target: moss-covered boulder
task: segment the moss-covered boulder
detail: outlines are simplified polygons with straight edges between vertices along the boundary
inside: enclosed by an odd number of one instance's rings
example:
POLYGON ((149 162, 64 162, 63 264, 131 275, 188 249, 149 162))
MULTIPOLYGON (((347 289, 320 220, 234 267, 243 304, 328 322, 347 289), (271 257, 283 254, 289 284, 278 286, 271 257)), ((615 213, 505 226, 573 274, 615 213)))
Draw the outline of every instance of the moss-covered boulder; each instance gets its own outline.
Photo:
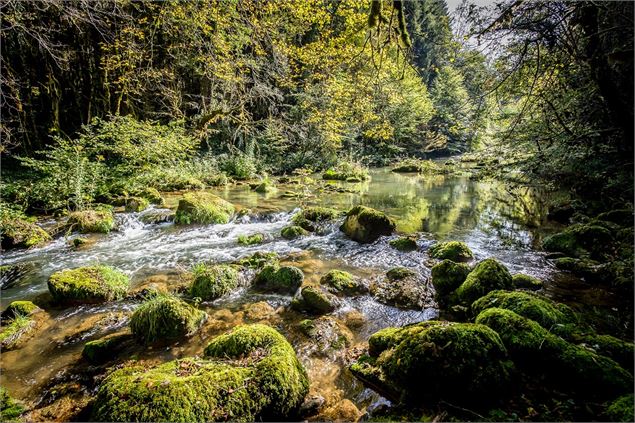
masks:
POLYGON ((136 339, 144 343, 150 343, 163 340, 171 341, 188 336, 196 332, 207 318, 207 314, 199 310, 180 299, 170 295, 159 294, 142 303, 134 312, 130 321, 130 328, 136 339))
POLYGON ((203 192, 190 192, 185 194, 179 202, 174 221, 177 224, 223 224, 228 223, 235 210, 233 205, 219 197, 209 193, 203 192))
POLYGON ((190 287, 189 292, 190 296, 200 298, 204 301, 209 301, 214 300, 230 292, 238 286, 239 280, 239 273, 233 266, 227 265, 207 265, 203 263, 199 263, 194 267, 192 271, 194 278, 190 287))
POLYGON ((115 218, 111 207, 103 206, 95 209, 76 211, 69 214, 67 221, 67 226, 72 230, 77 230, 82 233, 108 233, 115 228, 115 218))
POLYGON ((259 184, 257 185, 252 189, 256 192, 266 194, 264 193, 275 192, 277 189, 274 183, 267 179, 265 179, 259 184))
POLYGON ((266 266, 270 265, 274 266, 278 265, 279 261, 279 255, 275 252, 268 252, 258 251, 253 254, 249 256, 243 258, 236 261, 236 264, 250 268, 255 269, 261 269, 266 266))
POLYGON ((514 288, 519 289, 535 290, 539 290, 543 288, 543 283, 538 279, 534 277, 524 274, 519 274, 512 275, 512 281, 514 288))
POLYGON ((139 196, 147 200, 152 204, 159 205, 164 205, 164 199, 156 188, 150 187, 146 187, 140 192, 139 196))
POLYGON ((22 404, 11 397, 8 392, 4 387, 0 387, 0 421, 7 422, 19 421, 19 417, 26 411, 22 404))
POLYGON ((263 243, 265 238, 264 234, 260 233, 255 233, 257 234, 247 235, 239 235, 237 239, 238 244, 241 245, 254 245, 263 243))
POLYGON ((551 384, 589 396, 605 398, 632 391, 633 376, 612 359, 599 355, 580 346, 574 345, 551 333, 536 322, 509 310, 498 308, 488 308, 478 315, 476 322, 488 326, 496 331, 516 364, 532 375, 540 375, 551 384))
POLYGON ((474 256, 470 249, 465 243, 457 241, 451 241, 447 242, 441 242, 434 245, 428 250, 430 257, 443 260, 446 259, 458 262, 463 262, 471 260, 474 256))
POLYGON ((511 275, 506 267, 496 260, 492 258, 488 258, 478 263, 468 275, 465 281, 457 288, 456 293, 458 300, 465 305, 469 305, 479 298, 494 290, 510 290, 513 288, 511 275))
POLYGON ((268 292, 274 292, 284 294, 291 294, 295 293, 302 283, 304 279, 304 274, 299 268, 292 266, 285 266, 281 267, 273 265, 267 265, 255 276, 254 285, 258 290, 268 292))
POLYGON ((613 237, 610 230, 600 225, 589 223, 591 224, 579 224, 571 225, 562 232, 550 236, 544 239, 542 246, 544 250, 551 252, 560 252, 572 257, 579 257, 590 253, 591 258, 603 257, 609 246, 613 241, 613 237))
POLYGON ((606 421, 617 422, 631 422, 635 421, 635 413, 634 408, 635 399, 633 393, 624 395, 607 404, 605 415, 606 421))
POLYGON ((308 231, 301 227, 296 225, 291 225, 286 227, 281 230, 281 236, 286 239, 294 239, 299 237, 308 235, 309 233, 308 231))
POLYGON ((150 202, 146 198, 140 197, 130 197, 125 200, 125 210, 128 212, 140 212, 146 209, 150 206, 150 202))
POLYGON ((28 316, 42 310, 36 305, 30 301, 25 301, 17 300, 19 301, 14 301, 2 312, 1 316, 1 320, 10 320, 16 317, 21 316, 28 316))
POLYGON ((370 337, 368 355, 362 357, 350 367, 351 372, 366 385, 393 401, 416 405, 429 404, 441 399, 457 404, 479 404, 483 402, 491 402, 500 397, 509 383, 511 364, 507 359, 507 352, 497 333, 484 325, 467 323, 456 323, 437 321, 429 321, 398 328, 387 328, 376 333, 370 337))
POLYGON ((306 312, 312 314, 318 315, 330 313, 334 311, 338 305, 339 301, 335 296, 322 290, 318 287, 310 286, 306 286, 301 289, 300 296, 294 299, 291 303, 291 308, 297 311, 306 312))
POLYGON ((283 336, 274 329, 265 325, 255 324, 235 327, 230 333, 214 338, 205 350, 205 359, 189 358, 173 361, 148 369, 141 366, 123 368, 112 373, 103 381, 98 391, 92 417, 93 421, 161 421, 182 422, 286 420, 292 417, 308 392, 309 381, 305 370, 297 358, 293 349, 283 336))
POLYGON ((348 272, 334 269, 322 276, 320 280, 320 285, 330 292, 337 295, 354 296, 363 294, 368 292, 368 288, 361 279, 355 277, 348 272))
POLYGON ((448 296, 458 288, 465 280, 470 272, 469 266, 463 263, 458 263, 451 260, 447 259, 431 267, 431 279, 436 292, 435 296, 438 302, 443 303, 447 303, 448 296))
POLYGON ((40 246, 51 240, 51 236, 46 231, 35 224, 24 219, 7 217, 0 219, 0 231, 1 245, 2 249, 19 248, 28 248, 40 246))
POLYGON ((614 360, 625 369, 633 373, 635 352, 635 345, 631 342, 627 342, 615 337, 608 335, 588 334, 582 337, 582 344, 587 348, 591 349, 600 355, 608 357, 614 360))
POLYGON ((533 293, 521 291, 504 291, 499 290, 491 292, 475 301, 471 307, 473 315, 477 316, 484 310, 491 308, 498 308, 510 310, 520 315, 536 322, 546 329, 552 332, 563 334, 572 326, 578 323, 578 318, 574 311, 567 306, 533 293))
POLYGON ((59 271, 51 275, 48 281, 48 288, 52 296, 55 300, 60 302, 83 303, 95 303, 122 299, 126 295, 129 285, 129 278, 123 273, 109 266, 99 265, 95 265, 59 271))
POLYGON ((132 340, 132 335, 127 334, 110 336, 87 342, 82 351, 82 357, 90 363, 98 365, 114 360, 116 357, 128 343, 128 342, 132 340))
POLYGON ((562 257, 554 260, 554 264, 558 269, 570 272, 575 275, 590 281, 595 281, 599 277, 602 270, 600 263, 594 260, 583 258, 562 257))
POLYGON ((426 281, 415 272, 413 270, 401 267, 390 269, 384 277, 380 277, 371 284, 370 290, 375 299, 385 304, 400 308, 419 310, 433 305, 432 298, 432 292, 426 281))
POLYGON ((369 243, 373 242, 383 235, 391 235, 394 231, 396 227, 395 222, 383 213, 371 208, 359 205, 354 207, 347 213, 346 218, 340 229, 343 232, 351 239, 361 243, 369 243))
POLYGON ((307 207, 293 216, 292 221, 294 225, 299 226, 307 231, 320 233, 324 232, 327 226, 329 225, 342 215, 342 213, 335 209, 323 207, 307 207))
POLYGON ((413 251, 417 250, 418 246, 417 247, 416 237, 410 236, 404 236, 390 241, 389 244, 392 248, 405 252, 413 251))

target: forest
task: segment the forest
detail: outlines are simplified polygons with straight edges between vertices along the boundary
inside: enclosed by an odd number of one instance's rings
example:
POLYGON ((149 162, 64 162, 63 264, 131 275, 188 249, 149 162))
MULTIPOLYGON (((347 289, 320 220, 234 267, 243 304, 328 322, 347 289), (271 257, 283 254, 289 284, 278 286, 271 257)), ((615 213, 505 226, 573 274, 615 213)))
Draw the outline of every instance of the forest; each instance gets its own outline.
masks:
POLYGON ((4 0, 0 6, 0 421, 634 421, 634 96, 633 1, 517 0, 193 0, 140 1, 128 0, 4 0))

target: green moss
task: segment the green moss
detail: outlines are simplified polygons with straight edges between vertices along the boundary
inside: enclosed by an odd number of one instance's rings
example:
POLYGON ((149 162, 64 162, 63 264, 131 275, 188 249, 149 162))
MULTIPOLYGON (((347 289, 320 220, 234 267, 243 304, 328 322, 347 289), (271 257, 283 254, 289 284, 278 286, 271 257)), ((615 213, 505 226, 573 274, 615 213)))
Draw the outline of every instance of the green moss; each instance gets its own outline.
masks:
POLYGON ((145 187, 140 194, 140 197, 142 197, 150 202, 151 204, 162 205, 164 204, 164 199, 161 195, 159 191, 155 188, 149 187, 145 187))
POLYGON ((355 206, 348 212, 345 220, 339 229, 343 232, 350 238, 361 243, 369 243, 373 242, 383 235, 391 235, 394 231, 396 226, 394 221, 388 217, 383 213, 371 208, 363 206, 355 206))
POLYGON ((423 160, 412 158, 408 158, 399 162, 393 166, 392 171, 399 173, 412 173, 435 174, 445 174, 450 173, 450 170, 439 165, 430 160, 423 160))
POLYGON ((508 290, 512 289, 512 277, 506 267, 493 258, 488 258, 478 263, 468 275, 465 281, 459 287, 456 291, 459 300, 466 305, 468 305, 489 292, 494 290, 501 289, 508 290))
POLYGON ((243 245, 251 245, 260 244, 265 241, 264 240, 264 235, 260 233, 256 233, 258 234, 253 234, 248 236, 246 235, 240 235, 237 240, 238 244, 243 245))
POLYGON ((323 291, 316 287, 308 286, 302 288, 301 293, 299 298, 294 299, 291 304, 292 308, 298 311, 306 311, 306 312, 319 315, 329 313, 334 311, 338 303, 337 299, 333 295, 323 291))
POLYGON ((40 308, 30 301, 13 301, 2 313, 2 320, 8 319, 12 319, 18 316, 28 316, 40 310, 40 308))
POLYGON ((489 326, 499 334, 515 363, 533 374, 541 374, 552 384, 587 395, 602 397, 627 392, 632 389, 633 377, 610 358, 598 355, 582 347, 574 345, 551 333, 536 322, 511 311, 499 308, 490 308, 480 313, 475 322, 489 326))
POLYGON ((360 360, 351 369, 365 383, 371 378, 370 387, 379 387, 379 392, 389 394, 389 399, 416 405, 441 399, 455 403, 471 403, 490 402, 497 397, 496 393, 502 393, 509 382, 511 363, 506 360, 506 351, 497 333, 485 326, 477 324, 430 321, 403 327, 399 329, 389 328, 372 335, 369 341, 369 357, 360 360))
POLYGON ((40 246, 51 240, 51 236, 44 230, 37 225, 24 219, 18 218, 2 218, 0 221, 0 231, 1 245, 3 249, 16 248, 28 248, 40 246))
POLYGON ((363 283, 360 279, 355 278, 351 273, 335 269, 328 272, 320 278, 320 284, 326 288, 331 293, 345 295, 359 295, 368 292, 368 288, 363 283))
POLYGON ((227 265, 207 265, 200 263, 194 266, 193 271, 194 279, 190 287, 189 293, 193 297, 199 297, 204 301, 208 301, 216 299, 230 292, 238 286, 239 278, 239 273, 234 267, 227 265))
POLYGON ((321 231, 324 227, 338 218, 341 214, 339 211, 331 208, 319 207, 308 207, 293 216, 292 221, 294 224, 310 232, 321 231))
POLYGON ((396 239, 389 242, 390 246, 400 251, 406 252, 410 251, 414 251, 418 248, 415 237, 401 237, 396 239))
POLYGON ((247 267, 256 269, 260 269, 266 266, 270 265, 277 266, 279 260, 277 252, 265 252, 259 251, 249 256, 241 259, 237 261, 237 264, 247 267))
POLYGON ((295 225, 291 225, 286 227, 282 229, 281 234, 283 238, 288 239, 294 239, 299 237, 308 235, 309 233, 308 231, 299 226, 295 225))
POLYGON ((528 275, 522 274, 515 274, 512 278, 512 282, 514 287, 516 288, 533 290, 537 290, 542 289, 543 285, 542 281, 534 277, 528 275))
POLYGON ((223 224, 228 223, 235 210, 233 205, 219 197, 209 193, 201 192, 190 192, 185 194, 179 203, 175 217, 175 224, 223 224))
POLYGON ((128 212, 139 212, 144 210, 149 207, 150 203, 146 198, 140 197, 130 197, 126 199, 125 206, 125 210, 128 212))
POLYGON ((587 251, 595 258, 604 256, 613 239, 611 232, 607 228, 591 223, 589 224, 579 224, 571 225, 562 232, 548 237, 543 241, 543 250, 554 252, 561 252, 569 256, 574 257, 584 256, 587 251))
POLYGON ((386 272, 386 277, 391 281, 400 281, 407 278, 415 276, 416 272, 410 269, 403 267, 395 267, 386 272))
POLYGON ((267 265, 257 274, 254 283, 257 289, 262 291, 292 294, 300 287, 304 279, 303 273, 299 268, 292 266, 279 267, 274 265, 267 265))
POLYGON ((624 341, 609 335, 602 335, 592 334, 584 336, 583 341, 585 346, 594 350, 597 354, 608 357, 614 360, 624 368, 632 372, 634 364, 633 360, 635 356, 635 349, 633 343, 624 341))
POLYGON ((146 301, 137 308, 133 314, 130 321, 130 327, 133 334, 138 340, 145 343, 149 343, 161 340, 173 340, 188 336, 192 334, 198 330, 207 317, 206 313, 199 310, 185 302, 173 296, 167 295, 158 295, 146 301))
POLYGON ((310 337, 314 336, 314 332, 316 328, 316 327, 313 320, 309 319, 304 319, 298 323, 298 326, 301 332, 305 335, 309 337, 310 337))
POLYGON ((67 224, 71 230, 77 230, 83 233, 108 233, 115 228, 115 220, 112 208, 103 206, 97 209, 90 210, 76 211, 69 214, 67 224))
POLYGON ((472 253, 465 243, 457 241, 450 241, 448 242, 443 242, 435 244, 428 250, 430 257, 438 259, 446 259, 458 262, 470 261, 473 257, 472 253))
POLYGON ((3 323, 2 327, 0 327, 0 349, 6 351, 19 347, 25 336, 31 333, 35 327, 36 323, 31 317, 19 315, 8 321, 3 323))
POLYGON ((120 351, 125 342, 131 339, 130 335, 124 334, 122 335, 111 336, 96 340, 87 342, 82 351, 82 357, 92 364, 102 364, 113 360, 120 351))
POLYGON ((277 190, 274 184, 270 181, 266 179, 255 187, 254 190, 255 191, 259 193, 266 193, 273 192, 277 190))
POLYGON ((634 403, 635 401, 633 394, 628 394, 620 397, 608 404, 605 414, 607 421, 618 422, 631 422, 635 421, 634 403))
POLYGON ((547 298, 532 293, 520 291, 493 291, 474 302, 471 307, 474 316, 479 314, 484 310, 494 307, 513 311, 519 315, 535 321, 544 328, 550 331, 558 331, 558 327, 563 328, 567 325, 576 324, 578 321, 576 315, 570 308, 563 304, 558 304, 547 298))
POLYGON ((368 171, 364 167, 349 163, 341 163, 334 168, 329 169, 324 172, 322 176, 323 180, 336 180, 357 183, 369 179, 368 171))
POLYGON ((437 301, 446 302, 447 296, 457 289, 465 280, 470 272, 469 266, 463 263, 457 263, 451 260, 446 259, 432 267, 431 272, 432 283, 435 288, 437 301))
POLYGON ((561 252, 568 255, 577 256, 584 254, 577 242, 574 234, 567 232, 561 232, 547 237, 542 241, 542 246, 545 251, 554 252, 561 252))
POLYGON ((74 238, 71 242, 73 247, 75 248, 79 248, 88 243, 88 239, 79 237, 78 238, 74 238))
POLYGON ((598 273, 600 263, 586 258, 579 259, 568 257, 554 259, 554 264, 558 269, 568 271, 579 277, 591 280, 595 279, 598 273))
POLYGON ((627 209, 620 209, 616 210, 613 210, 599 214, 596 219, 600 220, 615 223, 621 226, 632 227, 634 222, 634 217, 633 210, 627 209))
POLYGON ((11 398, 8 392, 4 387, 0 387, 0 421, 7 422, 19 421, 19 416, 25 412, 25 409, 21 403, 11 398))
POLYGON ((129 280, 127 276, 121 272, 109 266, 96 265, 71 269, 67 269, 57 272, 50 276, 48 283, 48 287, 51 294, 56 301, 65 302, 84 302, 89 303, 118 300, 122 298, 126 295, 128 288, 129 280))

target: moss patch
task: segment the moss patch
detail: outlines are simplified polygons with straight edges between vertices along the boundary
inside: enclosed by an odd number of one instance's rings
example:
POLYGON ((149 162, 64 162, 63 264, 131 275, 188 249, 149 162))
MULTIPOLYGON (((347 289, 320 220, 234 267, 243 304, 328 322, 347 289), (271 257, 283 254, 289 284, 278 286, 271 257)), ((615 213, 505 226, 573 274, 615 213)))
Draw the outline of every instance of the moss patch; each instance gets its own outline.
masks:
POLYGON ((282 293, 283 294, 293 294, 301 285, 304 279, 304 274, 299 268, 292 266, 279 267, 275 265, 267 265, 257 274, 254 283, 255 287, 261 291, 282 293))
POLYGON ((438 259, 446 259, 458 262, 470 261, 473 257, 473 254, 469 248, 465 243, 457 241, 450 241, 448 242, 443 242, 433 245, 428 251, 430 257, 438 259))
POLYGON ((356 278, 350 273, 343 271, 334 269, 322 276, 319 283, 329 291, 329 292, 340 295, 360 295, 368 292, 368 287, 360 279, 356 278))
POLYGON ((318 315, 333 312, 336 308, 338 302, 337 298, 327 292, 323 292, 319 287, 307 286, 301 289, 300 297, 294 299, 291 304, 292 308, 298 311, 304 311, 309 313, 318 315))
POLYGON ((123 298, 126 294, 128 289, 129 279, 125 274, 109 266, 98 265, 62 270, 51 275, 48 281, 48 287, 51 294, 56 301, 65 302, 92 303, 117 300, 123 298))
POLYGON ((255 269, 260 269, 266 266, 270 265, 277 266, 279 261, 279 255, 275 252, 266 252, 258 251, 251 255, 238 260, 236 263, 243 266, 255 269))
POLYGON ((130 321, 130 327, 134 336, 140 341, 146 343, 155 342, 161 340, 173 340, 189 336, 198 330, 207 317, 206 313, 199 310, 185 302, 173 296, 162 294, 149 299, 138 307, 133 314, 130 321))
POLYGON ((542 289, 543 285, 542 281, 534 277, 528 275, 522 274, 515 274, 512 278, 512 282, 515 288, 525 289, 532 290, 537 290, 542 289))
POLYGON ((219 197, 209 193, 203 192, 190 192, 185 194, 179 203, 175 217, 175 224, 223 224, 228 223, 235 210, 233 205, 219 197))
POLYGON ((0 330, 0 349, 5 351, 14 349, 19 347, 24 340, 32 333, 36 326, 36 323, 34 319, 28 316, 18 315, 12 319, 4 322, 0 330))
POLYGON ((72 230, 77 230, 83 233, 108 233, 115 228, 115 218, 111 207, 104 206, 99 208, 91 210, 76 211, 69 214, 67 222, 67 226, 72 230))
POLYGON ((456 291, 459 300, 465 305, 469 305, 476 300, 491 291, 500 289, 505 290, 512 290, 512 277, 506 267, 496 260, 492 258, 488 258, 478 263, 468 275, 465 281, 459 287, 456 291))
POLYGON ((465 280, 470 272, 470 267, 463 263, 457 263, 451 260, 446 259, 432 267, 431 271, 432 283, 436 291, 436 299, 441 303, 447 303, 447 297, 461 285, 465 280))
POLYGON ((335 209, 322 207, 307 207, 292 217, 292 221, 294 225, 299 226, 309 232, 322 232, 326 226, 338 218, 342 213, 335 209))
POLYGON ((404 252, 414 251, 418 248, 415 237, 400 237, 390 241, 389 244, 391 247, 404 252))
POLYGON ((111 336, 96 340, 87 342, 82 351, 82 357, 92 364, 102 364, 110 361, 116 358, 117 355, 121 350, 127 341, 131 339, 130 335, 125 334, 121 335, 111 336))
POLYGON ((237 241, 239 245, 251 245, 260 244, 264 242, 264 235, 260 233, 256 233, 258 234, 246 235, 239 235, 237 241))
POLYGON ((308 235, 309 233, 308 231, 301 227, 296 225, 292 225, 286 227, 281 230, 281 236, 286 239, 294 239, 299 237, 308 235))
POLYGON ((635 400, 633 394, 629 394, 620 397, 617 399, 609 403, 605 413, 606 418, 610 421, 615 422, 631 422, 635 421, 634 404, 635 400))
POLYGON ((239 278, 239 273, 234 267, 227 265, 207 265, 200 263, 193 268, 194 279, 190 287, 189 293, 193 297, 199 297, 204 301, 208 301, 216 299, 230 292, 238 286, 239 278))
POLYGON ((40 308, 30 301, 14 301, 2 312, 1 316, 2 320, 8 319, 12 319, 19 316, 28 316, 36 312, 41 310, 40 308))
POLYGON ((42 245, 51 240, 51 236, 44 230, 37 225, 24 219, 16 218, 2 218, 0 221, 0 229, 1 245, 3 249, 18 248, 29 248, 42 245))
POLYGON ((339 229, 343 232, 350 238, 361 243, 369 243, 373 242, 383 235, 391 235, 394 231, 396 226, 394 221, 388 217, 383 213, 371 208, 363 206, 355 206, 348 212, 345 220, 339 229))

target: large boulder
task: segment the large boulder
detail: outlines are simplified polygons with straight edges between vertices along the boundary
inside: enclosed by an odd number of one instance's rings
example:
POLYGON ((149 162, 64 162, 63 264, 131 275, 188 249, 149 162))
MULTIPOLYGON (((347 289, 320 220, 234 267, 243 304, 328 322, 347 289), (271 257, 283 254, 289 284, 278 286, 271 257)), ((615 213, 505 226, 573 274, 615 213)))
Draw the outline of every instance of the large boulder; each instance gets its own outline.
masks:
POLYGON ((308 207, 303 209, 298 213, 293 216, 292 221, 295 225, 300 227, 310 232, 323 233, 328 225, 329 225, 343 214, 339 211, 331 208, 321 207, 308 207))
POLYGON ((72 230, 77 230, 83 233, 108 233, 115 228, 115 220, 112 207, 104 206, 94 209, 75 211, 69 214, 67 221, 67 226, 72 230))
POLYGON ((511 364, 507 359, 507 352, 497 333, 484 325, 467 323, 455 323, 440 321, 429 321, 398 328, 389 328, 381 330, 370 337, 368 355, 363 356, 350 367, 352 373, 367 386, 377 391, 392 401, 413 405, 431 404, 440 399, 457 404, 478 404, 492 401, 500 397, 509 383, 511 364))
POLYGON ((132 315, 130 322, 131 331, 137 340, 144 343, 150 343, 163 340, 170 341, 189 336, 196 332, 207 318, 207 314, 201 311, 182 300, 171 295, 159 294, 152 297, 139 306, 132 315))
POLYGON ((514 274, 512 278, 512 282, 515 288, 520 289, 535 290, 539 290, 543 288, 543 282, 537 278, 524 274, 520 273, 518 274, 514 274))
POLYGON ((509 310, 498 308, 488 308, 478 315, 476 322, 488 326, 498 333, 514 362, 524 370, 535 377, 540 375, 551 384, 589 396, 607 398, 624 393, 632 392, 633 376, 611 359, 597 354, 583 347, 572 344, 555 335, 536 322, 509 310))
POLYGON ((470 249, 465 243, 457 241, 450 241, 446 242, 441 242, 434 245, 428 250, 430 257, 443 260, 446 259, 456 262, 463 262, 471 260, 474 256, 470 249))
POLYGON ((435 289, 435 296, 438 302, 443 305, 448 303, 448 298, 466 279, 470 271, 469 266, 463 263, 458 263, 449 259, 445 259, 431 268, 431 275, 432 283, 435 289))
POLYGON ((118 270, 109 266, 99 265, 95 265, 59 271, 51 275, 48 281, 48 287, 51 294, 55 300, 60 302, 83 303, 96 303, 121 299, 126 295, 129 285, 129 278, 124 274, 118 270))
POLYGON ((455 290, 458 301, 467 306, 479 298, 494 290, 511 290, 513 286, 512 283, 512 276, 506 267, 496 260, 492 258, 488 258, 478 263, 468 275, 465 281, 455 290))
POLYGON ((185 194, 179 203, 174 220, 176 224, 223 224, 228 223, 235 210, 234 206, 225 200, 213 194, 204 192, 190 192, 185 194))
POLYGON ((571 225, 563 231, 545 238, 542 244, 544 250, 551 252, 560 252, 572 257, 580 257, 590 253, 592 258, 598 258, 604 256, 613 240, 613 237, 610 230, 593 222, 586 224, 579 224, 571 225))
POLYGON ((12 218, 9 217, 0 219, 0 229, 1 245, 2 249, 17 248, 28 248, 40 246, 51 240, 50 235, 36 224, 21 218, 12 218))
POLYGON ((228 333, 213 339, 206 349, 204 359, 190 358, 172 361, 149 369, 142 366, 127 367, 113 372, 104 380, 99 388, 91 420, 120 422, 137 421, 204 422, 209 421, 255 421, 286 420, 292 417, 303 401, 308 391, 309 381, 305 370, 297 358, 294 350, 284 337, 274 329, 263 324, 238 326, 228 333))
POLYGON ((285 266, 281 267, 277 265, 267 265, 257 274, 253 284, 258 290, 266 292, 274 292, 284 294, 294 294, 301 285, 304 279, 304 274, 299 268, 292 266, 285 266))
POLYGON ((200 263, 193 267, 193 273, 194 279, 191 284, 189 292, 192 297, 198 297, 205 301, 209 301, 214 300, 230 292, 238 286, 239 278, 239 273, 233 266, 227 265, 208 265, 200 263))
POLYGON ((395 222, 383 213, 371 208, 359 205, 354 207, 348 212, 345 220, 339 229, 343 232, 351 239, 361 243, 369 243, 373 242, 383 235, 390 235, 394 232, 396 227, 395 222))

